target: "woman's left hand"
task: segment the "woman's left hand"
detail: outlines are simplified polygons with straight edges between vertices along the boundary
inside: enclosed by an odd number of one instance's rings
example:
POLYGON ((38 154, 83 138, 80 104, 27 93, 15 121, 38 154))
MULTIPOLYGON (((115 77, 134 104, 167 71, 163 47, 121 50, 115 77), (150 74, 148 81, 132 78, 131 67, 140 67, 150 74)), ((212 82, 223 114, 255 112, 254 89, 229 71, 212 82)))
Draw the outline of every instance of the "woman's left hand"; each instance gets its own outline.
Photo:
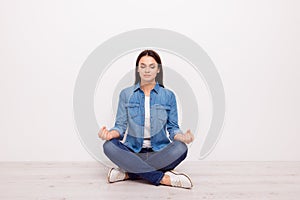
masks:
POLYGON ((194 139, 194 136, 190 130, 189 128, 186 133, 182 134, 183 133, 179 133, 174 136, 174 140, 177 140, 183 142, 187 144, 191 143, 194 139))

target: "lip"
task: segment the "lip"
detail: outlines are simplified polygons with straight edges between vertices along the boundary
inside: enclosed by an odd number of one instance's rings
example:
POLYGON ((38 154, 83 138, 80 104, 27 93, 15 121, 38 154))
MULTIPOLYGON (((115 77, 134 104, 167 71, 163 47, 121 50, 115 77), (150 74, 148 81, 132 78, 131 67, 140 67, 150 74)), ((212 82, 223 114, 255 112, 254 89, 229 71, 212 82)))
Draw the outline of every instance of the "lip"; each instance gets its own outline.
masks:
POLYGON ((144 77, 150 77, 152 75, 144 75, 144 77))

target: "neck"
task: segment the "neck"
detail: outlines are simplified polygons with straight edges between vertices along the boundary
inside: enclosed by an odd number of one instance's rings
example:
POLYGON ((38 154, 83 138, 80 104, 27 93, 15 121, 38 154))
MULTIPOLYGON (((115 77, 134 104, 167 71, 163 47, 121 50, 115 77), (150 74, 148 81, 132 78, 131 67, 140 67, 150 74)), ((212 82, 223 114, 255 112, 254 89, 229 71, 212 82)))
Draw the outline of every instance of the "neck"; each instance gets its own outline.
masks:
POLYGON ((149 96, 151 90, 155 87, 156 83, 157 82, 141 82, 140 85, 141 89, 144 91, 145 95, 149 96))

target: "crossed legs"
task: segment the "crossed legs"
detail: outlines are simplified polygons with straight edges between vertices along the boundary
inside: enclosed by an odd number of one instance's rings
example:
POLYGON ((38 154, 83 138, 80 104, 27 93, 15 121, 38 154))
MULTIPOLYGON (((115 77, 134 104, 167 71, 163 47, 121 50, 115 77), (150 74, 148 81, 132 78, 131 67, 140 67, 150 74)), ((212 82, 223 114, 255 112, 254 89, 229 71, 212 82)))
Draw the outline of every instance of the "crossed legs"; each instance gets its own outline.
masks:
POLYGON ((162 150, 157 152, 150 152, 134 153, 119 140, 117 139, 111 139, 113 140, 106 141, 103 146, 104 152, 109 159, 122 169, 127 172, 130 179, 142 178, 146 180, 155 185, 159 185, 164 176, 164 172, 174 169, 178 165, 186 158, 187 154, 187 147, 185 143, 178 141, 174 141, 162 150))

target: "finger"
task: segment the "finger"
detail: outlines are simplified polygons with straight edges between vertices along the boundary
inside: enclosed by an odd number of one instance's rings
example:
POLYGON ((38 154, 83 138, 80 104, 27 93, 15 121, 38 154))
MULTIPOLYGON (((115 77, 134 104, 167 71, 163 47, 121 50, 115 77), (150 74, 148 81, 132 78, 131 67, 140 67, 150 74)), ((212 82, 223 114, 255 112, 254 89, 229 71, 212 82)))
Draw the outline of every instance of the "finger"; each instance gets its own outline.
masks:
POLYGON ((101 139, 102 138, 103 132, 101 128, 99 132, 98 131, 98 135, 101 139))
POLYGON ((106 140, 107 131, 105 130, 103 130, 103 136, 102 134, 103 140, 106 140))
POLYGON ((187 143, 189 144, 191 142, 191 138, 190 134, 187 134, 187 143))
POLYGON ((105 132, 103 135, 103 140, 106 140, 107 138, 107 134, 105 132))
POLYGON ((106 135, 110 132, 106 129, 105 128, 104 132, 106 135))
POLYGON ((193 133, 189 130, 188 129, 187 134, 192 138, 193 137, 193 133))
POLYGON ((100 135, 100 138, 104 140, 104 133, 103 131, 100 135))
POLYGON ((192 133, 190 129, 186 132, 190 135, 192 135, 192 133))
POLYGON ((106 140, 107 130, 105 128, 102 132, 101 137, 103 140, 106 140))
POLYGON ((191 136, 190 139, 190 143, 193 142, 193 136, 191 136))
POLYGON ((103 131, 106 127, 104 126, 102 126, 98 133, 98 136, 101 138, 103 131))
POLYGON ((111 138, 111 134, 108 130, 105 137, 106 140, 110 140, 111 138))
POLYGON ((184 142, 184 143, 188 144, 189 142, 188 138, 186 136, 184 142))
POLYGON ((189 130, 188 137, 188 143, 191 143, 193 140, 193 135, 189 130))
POLYGON ((111 134, 112 133, 108 132, 106 138, 106 140, 110 140, 112 137, 111 138, 111 134))
POLYGON ((103 130, 101 137, 102 140, 105 140, 106 139, 106 135, 104 131, 103 130))
POLYGON ((187 143, 188 141, 187 135, 185 133, 183 136, 182 142, 187 143))

